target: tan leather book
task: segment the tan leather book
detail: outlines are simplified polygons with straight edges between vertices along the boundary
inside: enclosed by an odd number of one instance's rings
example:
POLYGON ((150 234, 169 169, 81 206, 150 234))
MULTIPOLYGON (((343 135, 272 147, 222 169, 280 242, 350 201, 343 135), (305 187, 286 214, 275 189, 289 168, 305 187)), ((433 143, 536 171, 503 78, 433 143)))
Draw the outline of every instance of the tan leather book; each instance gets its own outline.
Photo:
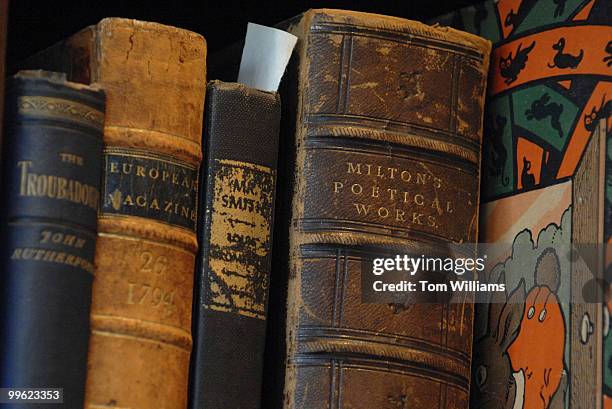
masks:
MULTIPOLYGON (((473 312, 473 304, 366 304, 361 301, 361 268, 374 257, 415 249, 419 254, 453 243, 476 241, 477 226, 480 149, 484 95, 490 43, 478 37, 450 29, 437 28, 398 18, 339 10, 310 10, 289 23, 289 32, 299 37, 294 63, 282 94, 285 125, 282 129, 279 183, 283 184, 277 203, 286 216, 279 216, 274 260, 286 260, 277 264, 272 274, 272 289, 283 289, 278 277, 288 276, 286 323, 286 351, 281 351, 281 359, 286 356, 284 393, 272 393, 277 378, 269 374, 265 379, 266 407, 277 407, 282 399, 284 409, 395 408, 425 408, 464 409, 468 408, 473 312), (283 238, 288 233, 288 246, 283 238)), ((279 323, 278 297, 269 311, 279 323)))
POLYGON ((102 85, 107 95, 106 120, 104 131, 104 172, 93 290, 90 345, 85 407, 184 409, 186 405, 189 360, 192 342, 191 327, 194 264, 197 245, 195 232, 199 165, 201 161, 201 137, 205 84, 206 43, 203 37, 188 31, 158 24, 125 19, 109 18, 80 32, 29 60, 25 65, 66 72, 71 80, 102 85))

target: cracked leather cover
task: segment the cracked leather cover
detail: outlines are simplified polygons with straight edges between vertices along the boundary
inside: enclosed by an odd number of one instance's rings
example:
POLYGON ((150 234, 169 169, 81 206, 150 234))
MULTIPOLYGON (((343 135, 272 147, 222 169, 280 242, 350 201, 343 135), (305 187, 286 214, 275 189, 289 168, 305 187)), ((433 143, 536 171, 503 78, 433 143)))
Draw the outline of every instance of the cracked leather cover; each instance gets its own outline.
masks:
POLYGON ((275 251, 270 314, 272 323, 269 335, 278 341, 284 331, 285 342, 277 346, 269 344, 265 394, 267 407, 302 408, 397 408, 420 407, 464 409, 468 406, 473 307, 470 303, 446 305, 438 304, 391 305, 361 304, 360 275, 362 261, 408 249, 431 250, 448 243, 475 242, 477 229, 480 147, 484 96, 490 44, 485 40, 451 29, 439 28, 397 18, 337 10, 311 10, 288 23, 289 31, 300 38, 282 95, 284 102, 281 153, 278 225, 275 251), (273 384, 285 379, 283 392, 273 384))

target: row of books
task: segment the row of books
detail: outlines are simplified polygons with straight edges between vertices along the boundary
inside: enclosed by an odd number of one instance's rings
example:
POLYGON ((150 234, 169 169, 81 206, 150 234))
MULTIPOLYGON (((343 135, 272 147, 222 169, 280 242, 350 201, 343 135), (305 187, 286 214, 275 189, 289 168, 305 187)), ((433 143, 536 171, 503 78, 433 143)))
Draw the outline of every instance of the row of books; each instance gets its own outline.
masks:
POLYGON ((7 82, 3 138, 0 254, 2 266, 0 388, 62 388, 65 407, 197 409, 232 408, 523 408, 603 407, 612 388, 612 373, 607 369, 609 312, 606 303, 566 304, 560 302, 591 279, 562 254, 563 245, 608 242, 610 214, 605 182, 612 157, 606 151, 611 103, 609 25, 605 0, 574 2, 561 10, 547 3, 500 0, 460 10, 429 25, 394 17, 339 10, 310 10, 278 26, 295 37, 279 47, 283 33, 272 31, 273 41, 267 44, 263 28, 253 28, 242 53, 231 50, 207 59, 205 38, 190 31, 147 22, 110 17, 29 58, 7 82), (497 243, 486 276, 490 282, 505 282, 507 290, 485 304, 363 304, 361 269, 371 259, 406 252, 428 253, 449 244, 479 241, 497 243), (296 46, 278 93, 276 87, 296 39, 296 46), (273 47, 281 54, 261 57, 273 47), (578 41, 588 31, 590 44, 578 41), (546 303, 533 301, 545 293, 546 303))

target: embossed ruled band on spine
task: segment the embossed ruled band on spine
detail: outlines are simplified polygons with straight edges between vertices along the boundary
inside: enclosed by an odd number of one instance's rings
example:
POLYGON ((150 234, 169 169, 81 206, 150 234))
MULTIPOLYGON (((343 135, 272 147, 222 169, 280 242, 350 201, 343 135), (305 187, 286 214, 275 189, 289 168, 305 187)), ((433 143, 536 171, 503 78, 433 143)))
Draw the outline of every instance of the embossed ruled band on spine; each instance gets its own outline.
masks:
POLYGON ((310 124, 308 131, 308 136, 314 138, 329 136, 360 138, 365 141, 372 140, 415 147, 428 152, 436 152, 442 155, 451 155, 474 164, 478 164, 480 152, 478 148, 466 141, 460 142, 450 133, 437 132, 426 128, 418 129, 414 125, 398 124, 378 119, 362 117, 353 121, 349 118, 344 118, 340 121, 333 115, 307 116, 305 121, 310 124), (385 131, 376 128, 384 125, 385 131), (422 134, 427 134, 429 138, 423 138, 422 134))
POLYGON ((65 100, 60 98, 44 96, 23 96, 18 98, 18 112, 25 117, 43 117, 51 119, 66 119, 101 128, 104 123, 104 113, 89 106, 78 102, 65 100))
POLYGON ((136 320, 123 317, 106 316, 97 314, 92 316, 92 324, 96 332, 100 333, 106 336, 120 336, 142 338, 151 340, 151 342, 161 342, 189 352, 192 344, 190 333, 179 328, 152 322, 144 322, 140 320, 136 320))

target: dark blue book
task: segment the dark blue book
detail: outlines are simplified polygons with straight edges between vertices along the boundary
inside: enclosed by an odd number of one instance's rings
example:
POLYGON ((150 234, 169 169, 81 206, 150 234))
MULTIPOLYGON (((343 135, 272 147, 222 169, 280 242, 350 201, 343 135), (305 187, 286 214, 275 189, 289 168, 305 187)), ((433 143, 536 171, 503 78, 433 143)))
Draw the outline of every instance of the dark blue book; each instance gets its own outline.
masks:
MULTIPOLYGON (((9 80, 7 90, 2 177, 2 194, 0 198, 0 322, 2 326, 0 350, 0 388, 63 388, 63 408, 83 408, 89 333, 89 319, 96 239, 98 206, 100 198, 101 166, 105 100, 103 92, 97 88, 67 82, 64 75, 40 71, 23 71, 9 80)), ((17 402, 6 407, 24 408, 29 406, 17 402)))

